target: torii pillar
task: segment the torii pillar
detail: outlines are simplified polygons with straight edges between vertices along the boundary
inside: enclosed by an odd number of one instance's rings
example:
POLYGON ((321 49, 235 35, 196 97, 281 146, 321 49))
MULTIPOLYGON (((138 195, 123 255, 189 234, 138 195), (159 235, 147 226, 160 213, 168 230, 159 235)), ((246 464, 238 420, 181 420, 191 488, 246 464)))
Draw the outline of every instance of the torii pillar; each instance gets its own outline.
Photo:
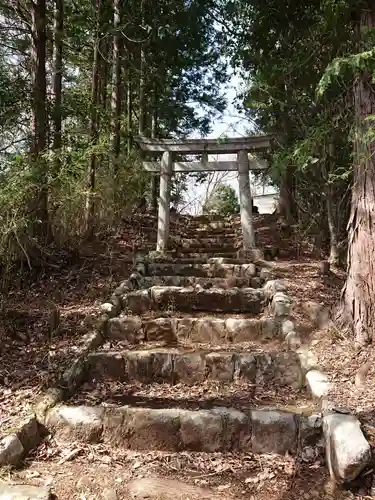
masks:
POLYGON ((168 152, 164 152, 161 160, 160 177, 160 190, 158 207, 157 236, 157 244, 156 251, 159 252, 164 253, 167 247, 169 235, 170 217, 170 200, 171 188, 172 166, 173 159, 172 157, 172 153, 168 152))
POLYGON ((242 150, 237 153, 238 178, 239 184, 239 190, 240 212, 243 240, 243 249, 246 251, 255 249, 255 235, 252 220, 252 199, 250 187, 249 170, 249 164, 248 151, 242 150))

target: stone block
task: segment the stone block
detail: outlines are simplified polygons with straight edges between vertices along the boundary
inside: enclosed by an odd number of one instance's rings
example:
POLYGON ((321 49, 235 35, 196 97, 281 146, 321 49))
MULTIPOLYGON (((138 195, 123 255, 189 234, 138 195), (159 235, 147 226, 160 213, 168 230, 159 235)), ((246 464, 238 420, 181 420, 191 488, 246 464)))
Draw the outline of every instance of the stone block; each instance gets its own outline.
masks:
POLYGON ((193 288, 173 287, 151 287, 151 293, 152 299, 155 309, 172 310, 177 310, 189 312, 193 309, 193 304, 197 296, 197 292, 193 288))
POLYGON ((51 500, 52 497, 50 489, 48 487, 44 487, 28 485, 14 485, 0 484, 0 500, 51 500))
POLYGON ((128 408, 125 415, 124 424, 124 432, 125 430, 124 441, 125 447, 130 449, 147 450, 154 449, 170 451, 178 451, 180 447, 180 437, 179 433, 180 425, 180 410, 170 409, 128 408))
POLYGON ((177 380, 182 382, 186 384, 194 384, 201 381, 205 380, 206 376, 206 362, 203 356, 194 353, 187 354, 180 353, 175 355, 174 360, 174 376, 177 380))
POLYGON ((113 318, 109 321, 109 331, 108 335, 110 339, 117 340, 124 340, 132 344, 138 343, 144 339, 144 335, 142 329, 142 319, 137 316, 123 316, 125 317, 113 318))
POLYGON ((251 382, 255 382, 257 373, 257 361, 255 355, 250 353, 239 354, 235 355, 235 378, 242 378, 247 380, 251 382))
POLYGON ((259 319, 251 318, 230 318, 225 321, 225 325, 228 337, 231 341, 235 343, 240 342, 246 342, 256 340, 260 337, 262 330, 262 323, 259 319))
POLYGON ((290 314, 291 308, 291 299, 285 293, 281 292, 276 292, 273 297, 272 304, 272 312, 276 318, 286 318, 290 314))
POLYGON ((167 381, 171 382, 173 378, 174 358, 177 352, 173 351, 164 351, 154 350, 152 353, 152 361, 153 381, 167 381))
POLYGON ((226 340, 226 335, 225 320, 217 318, 207 317, 197 319, 195 326, 190 338, 192 342, 219 344, 226 340))
POLYGON ((25 452, 27 453, 37 447, 40 443, 42 439, 39 430, 39 426, 36 417, 32 414, 21 421, 18 426, 17 435, 23 447, 25 452))
POLYGON ((281 280, 270 280, 265 283, 263 289, 267 300, 272 300, 275 294, 278 292, 286 293, 287 289, 287 287, 285 283, 281 280))
POLYGON ((181 411, 180 422, 180 431, 181 441, 184 447, 189 450, 196 451, 210 452, 223 451, 225 441, 223 421, 220 414, 208 410, 192 411, 187 410, 181 411))
POLYGON ((205 358, 208 371, 208 377, 213 380, 228 381, 233 380, 234 374, 234 357, 232 353, 213 352, 206 355, 205 358))
POLYGON ((234 451, 251 451, 251 420, 249 416, 244 413, 233 408, 216 407, 211 410, 213 414, 220 415, 223 423, 224 432, 223 433, 223 449, 234 451))
POLYGON ((167 343, 172 343, 176 342, 176 320, 169 318, 156 318, 156 319, 148 321, 144 323, 144 328, 145 340, 150 342, 157 341, 163 341, 167 343))
POLYGON ((13 465, 18 465, 24 456, 25 450, 19 438, 16 434, 10 434, 0 439, 0 466, 13 465))
POLYGON ((152 303, 150 295, 148 289, 139 290, 130 292, 123 296, 123 301, 124 309, 133 313, 134 314, 144 314, 152 309, 152 303))
POLYGON ((126 369, 128 376, 130 380, 136 380, 145 383, 150 383, 153 379, 154 374, 153 367, 153 355, 151 351, 145 350, 143 351, 128 351, 125 358, 126 360, 126 369))
POLYGON ((127 380, 127 376, 124 357, 120 352, 96 352, 88 355, 88 366, 90 378, 93 379, 100 380, 106 378, 110 378, 123 381, 127 380))
POLYGON ((370 463, 371 457, 371 449, 370 445, 364 436, 358 419, 354 415, 333 413, 324 416, 323 421, 323 427, 326 444, 326 456, 331 477, 338 483, 350 482, 355 479, 364 468, 370 463))
POLYGON ((252 278, 256 277, 257 273, 257 269, 255 264, 251 263, 247 263, 249 264, 242 264, 238 267, 240 267, 240 275, 241 277, 252 278))
POLYGON ((100 407, 79 406, 77 407, 63 405, 59 405, 51 409, 46 416, 45 423, 47 429, 53 432, 60 441, 72 441, 91 442, 96 443, 100 441, 103 425, 104 408, 100 407))
POLYGON ((321 414, 314 414, 307 416, 300 416, 299 428, 301 447, 309 446, 315 446, 320 440, 322 436, 323 430, 323 422, 321 414))
POLYGON ((191 339, 196 334, 197 322, 197 318, 179 318, 175 321, 177 321, 176 332, 177 340, 180 342, 191 339))
POLYGON ((328 376, 324 373, 318 370, 310 370, 306 375, 306 383, 313 397, 317 398, 321 398, 329 393, 333 386, 333 385, 329 380, 328 376))
POLYGON ((103 418, 103 422, 102 441, 111 445, 115 447, 125 447, 127 442, 126 437, 125 418, 127 410, 127 407, 106 407, 105 412, 103 418))
POLYGON ((288 452, 295 452, 297 443, 297 433, 296 416, 292 413, 285 412, 274 410, 254 410, 251 412, 252 426, 252 449, 253 453, 273 453, 283 455, 288 452))

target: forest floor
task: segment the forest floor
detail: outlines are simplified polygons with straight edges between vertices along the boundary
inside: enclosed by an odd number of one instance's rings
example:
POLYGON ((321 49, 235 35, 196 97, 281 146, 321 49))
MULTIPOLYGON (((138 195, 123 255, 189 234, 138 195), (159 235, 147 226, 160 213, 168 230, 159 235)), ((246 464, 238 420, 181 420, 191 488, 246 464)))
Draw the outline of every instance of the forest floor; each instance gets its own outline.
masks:
MULTIPOLYGON (((57 379, 71 361, 81 336, 91 328, 99 304, 105 300, 116 285, 128 275, 134 250, 155 239, 155 233, 138 221, 135 225, 124 222, 122 230, 88 247, 76 262, 46 271, 37 281, 10 290, 4 303, 0 323, 0 436, 30 409, 34 397, 57 379), (50 337, 51 302, 60 309, 61 321, 58 330, 50 337)), ((11 473, 11 479, 39 485, 52 483, 58 498, 89 500, 101 498, 99 492, 106 486, 116 489, 121 498, 122 487, 131 479, 144 477, 152 474, 180 479, 195 485, 209 487, 223 499, 228 490, 237 490, 237 496, 253 500, 270 500, 328 498, 369 498, 364 487, 370 476, 361 480, 355 493, 345 491, 331 492, 325 467, 320 464, 303 464, 295 462, 291 457, 269 457, 237 454, 167 453, 111 450, 103 445, 90 446, 73 443, 68 447, 50 438, 26 460, 24 468, 11 473)), ((314 332, 312 339, 313 348, 324 370, 336 381, 339 388, 334 399, 341 405, 349 408, 360 417, 370 442, 375 446, 375 351, 358 353, 344 333, 332 328, 314 332), (372 361, 365 388, 357 390, 354 383, 357 369, 365 361, 372 361)), ((255 226, 261 245, 267 244, 282 247, 279 262, 285 272, 285 279, 294 302, 293 315, 303 323, 303 307, 306 302, 313 301, 333 305, 338 301, 345 276, 341 270, 324 277, 319 274, 320 257, 313 253, 309 245, 303 245, 298 254, 295 239, 280 239, 274 219, 270 216, 256 216, 255 226)), ((7 472, 3 471, 2 479, 9 480, 7 472)))

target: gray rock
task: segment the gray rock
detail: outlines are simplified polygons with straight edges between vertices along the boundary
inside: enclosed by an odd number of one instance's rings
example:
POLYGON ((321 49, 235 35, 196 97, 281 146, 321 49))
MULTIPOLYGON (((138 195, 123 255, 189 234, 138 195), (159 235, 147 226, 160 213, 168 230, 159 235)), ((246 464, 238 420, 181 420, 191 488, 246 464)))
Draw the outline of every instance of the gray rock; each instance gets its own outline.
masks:
POLYGON ((102 500, 118 500, 118 497, 115 489, 111 488, 107 488, 103 490, 102 495, 102 500))
POLYGON ((276 292, 273 297, 272 304, 272 311, 275 317, 278 318, 283 318, 287 317, 290 313, 291 307, 291 300, 285 293, 281 292, 276 292))
POLYGON ((326 444, 326 455, 331 478, 338 483, 349 482, 355 479, 362 470, 369 464, 371 457, 371 449, 361 430, 360 423, 355 416, 346 414, 333 413, 324 416, 323 421, 323 427, 326 444))
POLYGON ((263 288, 266 298, 266 299, 271 300, 277 292, 281 292, 285 293, 287 291, 287 287, 285 283, 283 281, 279 280, 270 280, 265 283, 265 284, 263 288))
POLYGON ((191 336, 191 340, 197 342, 207 342, 215 344, 219 344, 225 341, 227 334, 225 324, 225 320, 217 318, 208 317, 206 318, 198 318, 196 322, 196 327, 193 332, 191 336))
POLYGON ((286 335, 285 340, 287 344, 289 349, 295 351, 301 347, 302 343, 302 342, 299 336, 295 331, 291 331, 286 335))
POLYGON ((128 293, 123 296, 123 301, 124 309, 126 309, 134 314, 142 314, 147 312, 152 309, 152 302, 149 291, 148 289, 140 289, 142 290, 133 291, 128 293))
POLYGON ((12 485, 0 484, 0 500, 51 500, 51 493, 49 488, 33 486, 29 485, 12 485))
POLYGON ((175 355, 174 362, 174 374, 177 380, 181 381, 187 384, 194 384, 203 381, 206 377, 206 362, 203 356, 197 353, 185 354, 180 353, 175 355))
POLYGON ((148 477, 133 480, 128 485, 128 490, 132 499, 173 500, 220 500, 225 500, 225 498, 222 494, 215 496, 212 491, 196 486, 185 483, 177 480, 157 477, 148 477))
POLYGON ((306 375, 306 382, 309 389, 312 395, 316 398, 321 398, 329 393, 333 386, 333 385, 329 380, 328 376, 324 373, 318 370, 310 370, 306 375))
POLYGON ((21 442, 16 434, 10 434, 1 439, 0 444, 0 466, 7 465, 16 465, 20 462, 23 457, 25 451, 23 446, 21 442))
POLYGON ((57 435, 58 439, 65 440, 75 440, 85 442, 98 442, 101 436, 103 424, 104 409, 101 407, 77 406, 79 407, 60 405, 51 409, 46 416, 45 423, 46 427, 57 435))
POLYGON ((283 455, 289 451, 295 451, 297 442, 297 433, 296 416, 292 413, 273 410, 254 410, 251 412, 252 426, 252 451, 255 453, 274 453, 283 455))
POLYGON ((283 321, 281 327, 281 331, 283 338, 287 338, 285 337, 290 333, 295 331, 295 326, 293 322, 291 320, 287 319, 288 320, 283 321))

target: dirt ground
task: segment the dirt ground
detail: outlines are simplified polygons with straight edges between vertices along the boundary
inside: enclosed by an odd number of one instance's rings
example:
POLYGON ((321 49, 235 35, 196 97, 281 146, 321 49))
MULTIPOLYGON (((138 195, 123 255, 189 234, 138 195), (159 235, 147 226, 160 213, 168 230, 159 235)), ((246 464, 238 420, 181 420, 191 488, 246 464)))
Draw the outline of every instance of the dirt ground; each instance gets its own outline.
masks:
MULTIPOLYGON (((132 226, 125 222, 122 230, 103 241, 94 243, 75 261, 48 268, 37 280, 10 289, 4 302, 0 320, 0 434, 10 427, 30 408, 33 398, 62 373, 74 355, 78 339, 89 330, 96 313, 97 307, 120 281, 127 277, 130 267, 129 261, 135 250, 153 242, 155 238, 154 222, 137 220, 132 226), (50 321, 54 303, 59 308, 61 319, 59 328, 50 335, 50 321)), ((191 453, 169 454, 155 452, 139 453, 107 449, 101 445, 91 446, 72 443, 68 447, 50 438, 26 460, 24 468, 10 473, 3 471, 2 479, 25 482, 38 485, 51 484, 58 499, 100 499, 104 487, 116 489, 119 498, 128 498, 125 485, 131 479, 153 475, 180 479, 194 485, 205 487, 222 498, 243 498, 257 500, 372 498, 366 494, 372 474, 365 475, 353 491, 333 491, 327 477, 325 466, 319 460, 312 464, 298 463, 291 457, 191 453)), ((371 443, 375 444, 375 352, 358 353, 345 333, 332 329, 314 332, 312 343, 321 365, 340 386, 333 397, 339 404, 348 407, 360 417, 371 443), (365 360, 371 364, 365 387, 360 390, 354 386, 355 372, 365 360)), ((272 216, 254 218, 259 245, 277 245, 280 249, 279 265, 283 267, 283 275, 294 301, 294 316, 303 324, 303 303, 309 300, 331 305, 337 302, 345 276, 341 270, 324 277, 319 274, 320 255, 314 253, 309 245, 297 245, 295 238, 283 238, 272 216)), ((190 400, 213 397, 215 389, 211 387, 198 394, 191 394, 190 400)), ((145 395, 145 387, 137 386, 129 389, 134 397, 145 395)), ((152 393, 156 398, 164 395, 165 387, 153 386, 152 393)), ((101 397, 100 391, 116 393, 117 388, 103 386, 95 396, 101 397)), ((273 398, 282 400, 285 394, 280 390, 273 398)), ((226 398, 235 398, 236 394, 225 394, 226 398)))

